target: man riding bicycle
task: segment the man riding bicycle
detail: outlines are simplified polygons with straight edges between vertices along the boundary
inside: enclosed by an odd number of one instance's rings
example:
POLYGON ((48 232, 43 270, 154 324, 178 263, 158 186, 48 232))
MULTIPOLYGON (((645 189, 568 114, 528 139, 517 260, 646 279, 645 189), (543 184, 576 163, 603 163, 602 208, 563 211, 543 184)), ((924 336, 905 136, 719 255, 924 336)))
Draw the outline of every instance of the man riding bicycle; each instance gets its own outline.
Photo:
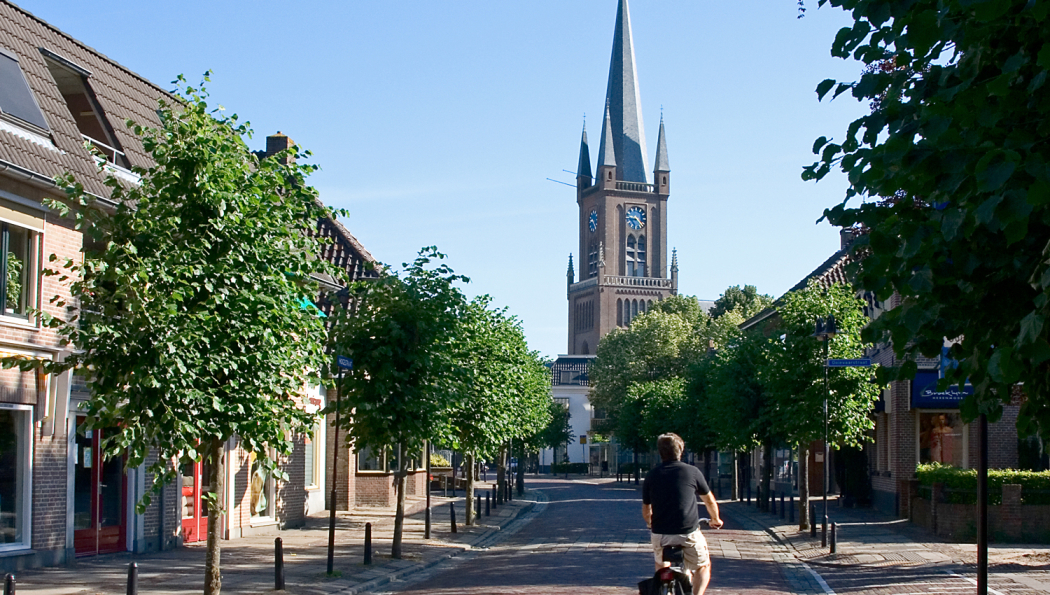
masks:
POLYGON ((696 496, 700 497, 710 516, 709 526, 717 530, 722 524, 717 503, 702 473, 696 467, 680 462, 685 443, 677 434, 669 433, 658 437, 657 446, 663 463, 647 473, 643 486, 643 516, 652 533, 651 538, 657 570, 667 565, 663 560, 663 547, 668 546, 682 546, 685 571, 691 575, 694 595, 703 595, 710 580, 711 566, 706 540, 700 530, 696 496))

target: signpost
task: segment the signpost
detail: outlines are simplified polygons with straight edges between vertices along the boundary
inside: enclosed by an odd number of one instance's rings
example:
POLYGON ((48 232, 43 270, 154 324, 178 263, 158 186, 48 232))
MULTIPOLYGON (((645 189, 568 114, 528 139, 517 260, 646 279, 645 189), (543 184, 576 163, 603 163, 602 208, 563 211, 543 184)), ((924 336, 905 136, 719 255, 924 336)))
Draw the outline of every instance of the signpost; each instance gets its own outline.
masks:
POLYGON ((336 412, 334 428, 335 434, 333 444, 333 467, 331 480, 332 484, 330 494, 330 516, 329 537, 327 557, 327 575, 332 576, 334 572, 334 555, 337 496, 338 457, 340 448, 339 437, 339 427, 341 392, 341 383, 344 370, 353 370, 353 362, 351 358, 337 354, 336 361, 339 371, 336 386, 336 412))
POLYGON ((873 364, 869 358, 858 358, 856 359, 828 359, 826 362, 826 367, 832 368, 841 367, 869 367, 873 364))

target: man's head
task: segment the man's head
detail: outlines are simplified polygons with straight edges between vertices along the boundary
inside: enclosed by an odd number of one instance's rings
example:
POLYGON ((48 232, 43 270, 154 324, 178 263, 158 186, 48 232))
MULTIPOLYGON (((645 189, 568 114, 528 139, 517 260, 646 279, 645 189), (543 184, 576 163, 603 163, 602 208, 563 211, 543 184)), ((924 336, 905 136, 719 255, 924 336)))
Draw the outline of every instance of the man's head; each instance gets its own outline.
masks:
POLYGON ((676 434, 672 433, 667 433, 659 436, 657 440, 657 445, 659 453, 663 462, 675 461, 680 460, 682 454, 684 450, 684 440, 676 434))

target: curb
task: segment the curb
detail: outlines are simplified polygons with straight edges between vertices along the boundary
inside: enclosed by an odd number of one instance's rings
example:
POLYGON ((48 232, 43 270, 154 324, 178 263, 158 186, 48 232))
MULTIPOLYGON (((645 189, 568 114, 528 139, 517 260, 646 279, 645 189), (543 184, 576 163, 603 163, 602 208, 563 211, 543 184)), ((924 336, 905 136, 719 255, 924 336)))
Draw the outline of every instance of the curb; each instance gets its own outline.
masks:
POLYGON ((519 509, 508 521, 504 527, 497 526, 481 534, 471 541, 464 543, 462 548, 457 552, 440 556, 419 566, 392 571, 389 575, 379 577, 341 591, 336 595, 357 595, 367 593, 375 589, 386 585, 407 575, 424 572, 458 557, 487 548, 504 537, 512 535, 545 509, 548 500, 546 495, 540 491, 532 492, 536 497, 536 501, 519 509))

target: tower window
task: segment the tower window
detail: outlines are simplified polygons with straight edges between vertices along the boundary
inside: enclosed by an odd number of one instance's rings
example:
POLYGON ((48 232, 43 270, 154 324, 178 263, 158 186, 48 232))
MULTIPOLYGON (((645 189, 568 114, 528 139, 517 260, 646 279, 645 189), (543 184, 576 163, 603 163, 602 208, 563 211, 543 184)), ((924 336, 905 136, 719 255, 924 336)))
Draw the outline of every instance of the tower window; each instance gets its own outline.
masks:
POLYGON ((91 143, 112 164, 128 170, 130 165, 88 81, 88 72, 70 63, 66 60, 50 52, 44 51, 46 64, 84 140, 91 143))
POLYGON ((635 256, 636 265, 635 266, 635 276, 641 277, 646 275, 646 240, 645 236, 640 236, 637 245, 635 256))
POLYGON ((616 307, 617 313, 617 320, 616 325, 622 327, 624 324, 624 319, 622 307, 622 300, 618 298, 616 307))
POLYGON ((667 178, 666 176, 662 176, 662 184, 665 185, 667 184, 667 178))
POLYGON ((598 273, 598 244, 596 241, 592 241, 589 246, 588 251, 588 255, 587 274, 588 278, 596 277, 598 273))
POLYGON ((625 258, 626 264, 626 275, 630 277, 636 276, 636 249, 637 243, 636 239, 633 235, 629 235, 627 239, 625 258))

